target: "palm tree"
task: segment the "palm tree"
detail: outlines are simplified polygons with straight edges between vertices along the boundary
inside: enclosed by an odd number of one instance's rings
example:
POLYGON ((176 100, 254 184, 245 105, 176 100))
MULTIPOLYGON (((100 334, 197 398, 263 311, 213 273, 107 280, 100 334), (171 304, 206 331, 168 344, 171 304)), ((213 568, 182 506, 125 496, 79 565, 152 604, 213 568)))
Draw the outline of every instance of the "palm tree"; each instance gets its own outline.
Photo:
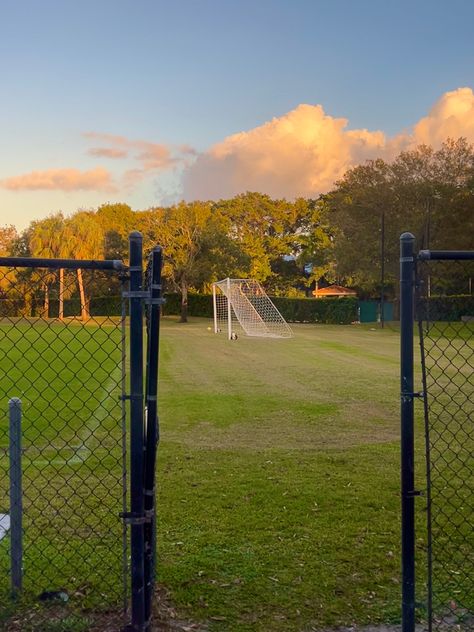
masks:
MULTIPOLYGON (((59 212, 41 220, 32 223, 30 238, 30 247, 31 253, 35 256, 47 258, 59 258, 68 254, 65 248, 65 241, 64 237, 65 227, 65 223, 63 215, 59 212)), ((43 312, 46 318, 49 316, 49 287, 55 280, 57 275, 52 271, 48 271, 42 274, 42 279, 44 294, 44 303, 43 312)), ((63 308, 64 300, 64 270, 60 269, 59 276, 59 319, 62 320, 64 312, 63 308)))
MULTIPOLYGON (((70 252, 78 259, 100 259, 103 255, 104 238, 103 231, 93 212, 85 211, 79 211, 66 222, 66 230, 68 247, 70 252)), ((89 306, 89 301, 86 296, 83 277, 82 270, 78 268, 77 273, 81 305, 81 316, 83 321, 90 319, 89 306)))

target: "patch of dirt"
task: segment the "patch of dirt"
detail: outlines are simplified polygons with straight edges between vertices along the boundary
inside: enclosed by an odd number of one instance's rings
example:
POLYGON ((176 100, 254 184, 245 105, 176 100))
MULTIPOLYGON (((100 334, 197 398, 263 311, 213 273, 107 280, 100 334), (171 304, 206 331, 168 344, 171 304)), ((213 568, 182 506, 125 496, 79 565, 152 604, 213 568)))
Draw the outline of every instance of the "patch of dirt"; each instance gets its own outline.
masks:
MULTIPOLYGON (((126 626, 128 619, 121 611, 90 611, 74 612, 67 606, 63 604, 50 604, 44 607, 38 604, 20 614, 14 615, 3 624, 0 624, 0 630, 7 632, 119 632, 128 630, 126 626)), ((208 632, 207 626, 179 618, 171 603, 169 595, 163 587, 158 586, 154 603, 153 624, 150 632, 208 632)))
MULTIPOLYGON (((401 625, 391 625, 377 624, 379 625, 341 627, 333 629, 309 628, 303 632, 401 632, 402 628, 401 625)), ((433 626, 433 630, 436 632, 474 632, 474 621, 467 621, 463 623, 452 622, 440 623, 433 626)), ((426 624, 417 624, 414 632, 428 632, 428 628, 426 624)))

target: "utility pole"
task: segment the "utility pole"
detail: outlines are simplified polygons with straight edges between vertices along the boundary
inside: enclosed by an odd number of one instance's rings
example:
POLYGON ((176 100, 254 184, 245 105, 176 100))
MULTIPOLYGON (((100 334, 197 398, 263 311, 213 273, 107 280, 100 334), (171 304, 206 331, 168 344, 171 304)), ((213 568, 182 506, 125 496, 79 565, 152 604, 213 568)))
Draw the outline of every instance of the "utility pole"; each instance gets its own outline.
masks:
POLYGON ((385 211, 386 210, 382 209, 381 218, 381 295, 380 306, 381 312, 380 316, 381 324, 381 328, 384 328, 384 288, 385 266, 385 211))

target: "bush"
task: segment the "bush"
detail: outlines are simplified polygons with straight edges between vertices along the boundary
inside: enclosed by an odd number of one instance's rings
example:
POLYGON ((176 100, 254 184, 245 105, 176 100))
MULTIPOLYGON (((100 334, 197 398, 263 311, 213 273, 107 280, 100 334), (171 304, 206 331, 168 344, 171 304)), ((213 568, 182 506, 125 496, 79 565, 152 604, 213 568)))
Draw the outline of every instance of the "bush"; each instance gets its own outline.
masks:
POLYGON ((419 307, 420 316, 425 320, 438 321, 448 321, 455 322, 460 321, 463 316, 474 316, 474 295, 454 295, 452 296, 432 296, 429 298, 425 298, 420 302, 419 307))
POLYGON ((336 324, 350 324, 358 319, 358 301, 356 297, 334 298, 286 298, 276 297, 271 299, 277 308, 285 319, 289 322, 336 324))
MULTIPOLYGON (((212 295, 198 294, 189 293, 188 296, 188 315, 193 316, 211 318, 213 317, 213 312, 212 295)), ((165 315, 179 315, 181 312, 181 295, 174 293, 164 294, 165 302, 162 312, 165 315)))
MULTIPOLYGON (((323 298, 319 299, 303 298, 294 298, 272 297, 273 302, 287 322, 339 324, 349 324, 357 319, 357 313, 358 303, 357 298, 352 297, 342 298, 323 298)), ((198 294, 188 294, 188 315, 193 316, 212 318, 213 314, 212 295, 198 294)), ((176 294, 165 294, 166 301, 163 311, 164 315, 180 315, 180 296, 176 294)))

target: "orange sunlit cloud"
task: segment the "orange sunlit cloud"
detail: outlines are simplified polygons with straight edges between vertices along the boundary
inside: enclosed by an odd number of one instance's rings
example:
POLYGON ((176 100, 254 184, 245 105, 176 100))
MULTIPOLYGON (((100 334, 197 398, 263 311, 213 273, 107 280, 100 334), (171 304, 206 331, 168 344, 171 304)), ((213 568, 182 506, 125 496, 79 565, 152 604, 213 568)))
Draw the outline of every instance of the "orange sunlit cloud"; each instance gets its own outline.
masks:
POLYGON ((100 148, 93 148, 88 151, 88 154, 97 157, 102 157, 116 159, 120 159, 128 157, 128 151, 114 148, 98 147, 100 148))
POLYGON ((101 191, 112 192, 116 190, 109 172, 105 169, 101 167, 96 168, 88 171, 81 171, 77 169, 70 168, 60 169, 52 169, 41 171, 34 171, 29 173, 0 180, 0 187, 13 191, 55 190, 66 191, 101 191))
POLYGON ((108 145, 105 147, 101 146, 90 149, 88 153, 95 156, 115 158, 126 158, 133 154, 133 158, 140 163, 140 169, 144 172, 168 170, 181 164, 187 155, 194 155, 195 152, 192 147, 185 145, 174 147, 163 144, 140 140, 129 139, 123 136, 96 132, 88 132, 83 134, 84 137, 108 145))
POLYGON ((387 137, 384 132, 364 129, 348 130, 348 119, 335 118, 325 113, 321 105, 301 105, 286 114, 249 131, 238 133, 228 137, 205 152, 184 172, 184 199, 215 199, 229 197, 248 190, 260 191, 278 197, 314 196, 330 189, 346 170, 369 159, 382 158, 389 160, 404 149, 410 149, 422 143, 438 146, 448 137, 465 136, 470 142, 474 142, 474 95, 471 88, 460 88, 442 95, 427 115, 414 125, 412 131, 399 134, 394 137, 387 137))

